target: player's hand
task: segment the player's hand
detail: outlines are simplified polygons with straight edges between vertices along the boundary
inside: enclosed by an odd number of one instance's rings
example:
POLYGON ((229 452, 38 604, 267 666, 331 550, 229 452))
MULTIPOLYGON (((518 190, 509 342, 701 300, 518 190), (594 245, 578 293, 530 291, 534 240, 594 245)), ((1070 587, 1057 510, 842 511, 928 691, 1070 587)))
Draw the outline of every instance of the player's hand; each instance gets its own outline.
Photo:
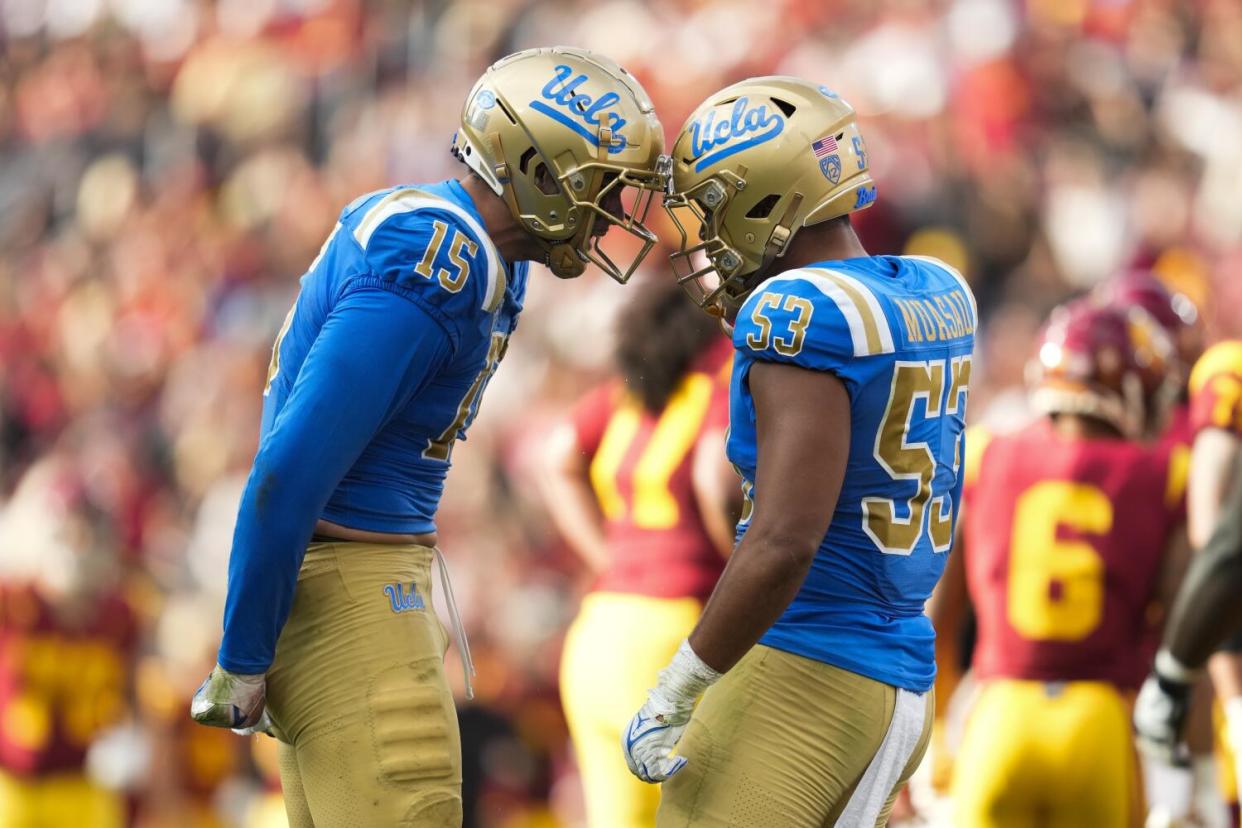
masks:
POLYGON ((622 738, 622 748, 630 771, 641 780, 652 783, 665 781, 683 768, 688 760, 673 753, 689 721, 698 697, 722 675, 702 662, 685 640, 666 669, 661 671, 657 687, 649 691, 647 700, 631 721, 622 738))
POLYGON ((195 693, 190 706, 191 717, 200 724, 217 727, 230 728, 243 735, 259 732, 270 732, 270 723, 265 710, 265 674, 246 675, 232 673, 217 665, 195 693))
POLYGON ((1157 671, 1149 675, 1136 698, 1134 709, 1134 723, 1139 748, 1146 756, 1174 765, 1184 764, 1187 760, 1186 751, 1181 738, 1188 714, 1193 683, 1183 682, 1162 675, 1157 671))
POLYGON ((649 691, 648 699, 631 721, 623 737, 623 749, 629 770, 641 780, 651 783, 662 782, 677 773, 685 764, 687 759, 672 755, 688 723, 693 710, 695 699, 670 700, 663 697, 658 688, 649 691))

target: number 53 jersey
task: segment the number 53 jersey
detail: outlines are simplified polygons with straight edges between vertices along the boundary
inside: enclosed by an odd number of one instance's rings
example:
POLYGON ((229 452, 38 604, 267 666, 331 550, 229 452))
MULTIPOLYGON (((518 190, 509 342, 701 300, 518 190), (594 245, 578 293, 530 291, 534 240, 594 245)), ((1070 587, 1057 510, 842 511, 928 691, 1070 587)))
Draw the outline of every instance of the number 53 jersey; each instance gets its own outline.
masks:
MULTIPOLYGON (((734 331, 735 360, 731 388, 729 456, 742 476, 747 502, 738 530, 740 540, 749 525, 751 504, 763 504, 763 493, 754 486, 757 458, 755 405, 748 389, 748 374, 756 361, 780 362, 836 375, 850 396, 850 448, 843 485, 828 530, 795 599, 759 643, 823 662, 914 692, 927 692, 934 680, 934 631, 922 608, 942 572, 952 539, 961 487, 965 416, 977 313, 972 293, 959 274, 931 258, 882 256, 826 262, 776 275, 756 288, 738 313, 734 331)), ((824 421, 823 429, 841 428, 843 424, 824 421)))

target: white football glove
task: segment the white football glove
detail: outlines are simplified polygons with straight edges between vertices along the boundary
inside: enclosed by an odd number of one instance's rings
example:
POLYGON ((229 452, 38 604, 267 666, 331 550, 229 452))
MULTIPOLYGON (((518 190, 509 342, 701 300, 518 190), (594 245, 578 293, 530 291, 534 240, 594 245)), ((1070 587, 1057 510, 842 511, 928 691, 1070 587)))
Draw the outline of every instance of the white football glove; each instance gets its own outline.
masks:
POLYGON ((265 674, 244 675, 232 673, 217 664, 195 693, 190 706, 191 717, 200 724, 217 727, 230 728, 241 735, 248 735, 259 732, 270 733, 270 721, 265 710, 265 674))
POLYGON ((662 782, 680 771, 687 761, 684 757, 674 756, 673 752, 687 725, 699 696, 722 675, 701 661, 687 641, 683 641, 668 667, 660 672, 657 687, 649 691, 647 700, 631 721, 622 738, 622 748, 630 771, 641 780, 651 783, 662 782))
POLYGON ((1145 681, 1135 701, 1133 717, 1138 747, 1148 757, 1176 766, 1188 764, 1187 750, 1182 742, 1182 734, 1188 714, 1195 675, 1182 666, 1168 653, 1162 650, 1156 655, 1155 668, 1145 681))

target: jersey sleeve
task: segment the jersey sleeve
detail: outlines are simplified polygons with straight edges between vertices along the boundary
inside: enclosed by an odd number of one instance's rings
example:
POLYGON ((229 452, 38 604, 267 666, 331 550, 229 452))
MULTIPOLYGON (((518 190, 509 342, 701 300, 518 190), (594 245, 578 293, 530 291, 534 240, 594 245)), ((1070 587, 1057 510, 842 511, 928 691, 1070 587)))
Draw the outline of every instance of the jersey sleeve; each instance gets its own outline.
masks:
POLYGON ((464 332, 471 320, 478 321, 494 312, 503 298, 505 286, 504 267, 482 227, 460 207, 444 200, 411 191, 390 202, 381 201, 362 217, 352 232, 355 241, 362 247, 369 274, 369 285, 399 293, 417 304, 456 337, 464 332))
POLYGON ((810 277, 800 278, 793 272, 769 280, 756 289, 743 305, 735 321, 733 337, 734 350, 758 360, 791 364, 812 370, 840 373, 856 353, 849 320, 836 301, 823 293, 810 277))
POLYGON ((308 353, 287 400, 265 436, 253 464, 240 505, 229 566, 223 637, 218 663, 230 671, 245 674, 264 673, 272 661, 276 640, 287 618, 300 565, 315 524, 336 487, 380 428, 433 378, 454 353, 449 334, 422 305, 384 289, 362 285, 349 288, 330 313, 308 353))
POLYGON ((605 383, 595 388, 581 399, 574 407, 571 413, 569 422, 574 430, 579 448, 589 457, 593 457, 602 441, 604 432, 613 412, 618 389, 614 383, 605 383))
POLYGON ((1242 340, 1218 343, 1203 354, 1192 371, 1190 382, 1190 407, 1191 431, 1195 434, 1207 428, 1221 429, 1242 437, 1242 340))

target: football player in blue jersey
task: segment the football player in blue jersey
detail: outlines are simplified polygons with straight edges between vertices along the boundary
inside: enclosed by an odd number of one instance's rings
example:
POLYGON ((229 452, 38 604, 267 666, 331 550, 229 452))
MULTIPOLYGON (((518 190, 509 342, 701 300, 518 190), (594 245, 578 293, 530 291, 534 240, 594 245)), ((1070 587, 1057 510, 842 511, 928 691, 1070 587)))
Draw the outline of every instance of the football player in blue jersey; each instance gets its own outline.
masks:
POLYGON ((852 109, 829 89, 790 77, 745 80, 712 96, 692 115, 673 146, 673 195, 665 201, 682 232, 680 279, 702 305, 734 326, 728 455, 741 474, 748 505, 739 524, 737 546, 695 628, 664 671, 622 739, 630 770, 648 782, 664 781, 658 826, 865 826, 885 824, 898 791, 920 762, 930 735, 934 629, 922 610, 949 553, 961 484, 960 467, 977 308, 961 275, 935 259, 867 255, 848 218, 876 198, 865 149, 852 109))
POLYGON ((490 67, 468 96, 452 152, 470 168, 461 178, 428 185, 401 186, 362 196, 347 207, 301 283, 300 293, 277 338, 267 379, 260 445, 240 506, 230 561, 223 639, 217 665, 192 700, 191 715, 204 725, 269 729, 281 742, 281 777, 291 826, 443 826, 461 823, 461 754, 454 705, 441 663, 448 637, 431 608, 431 565, 436 557, 469 682, 469 659, 436 543, 435 515, 455 441, 464 437, 522 309, 529 260, 544 261, 560 278, 581 275, 589 261, 624 282, 655 239, 642 222, 645 206, 663 186, 662 131, 647 95, 635 79, 606 57, 561 47, 516 53, 490 67), (637 255, 620 264, 601 248, 601 238, 615 225, 639 237, 637 255))

